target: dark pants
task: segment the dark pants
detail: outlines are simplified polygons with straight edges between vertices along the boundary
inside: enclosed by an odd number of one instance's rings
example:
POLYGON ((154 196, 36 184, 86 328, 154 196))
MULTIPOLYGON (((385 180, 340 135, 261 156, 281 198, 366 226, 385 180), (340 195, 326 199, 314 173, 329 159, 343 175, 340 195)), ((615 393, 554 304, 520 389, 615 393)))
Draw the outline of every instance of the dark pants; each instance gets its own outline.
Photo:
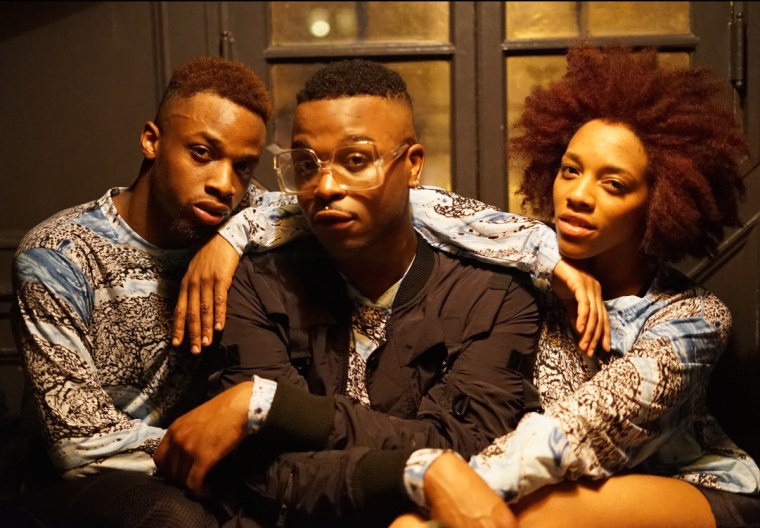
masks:
POLYGON ((708 501, 716 521, 717 528, 760 528, 760 496, 756 495, 746 495, 697 487, 704 494, 708 501))
POLYGON ((136 472, 114 470, 70 481, 57 481, 42 488, 26 491, 22 498, 22 509, 44 528, 136 528, 140 527, 193 528, 209 528, 241 526, 238 520, 219 503, 197 501, 182 490, 159 478, 136 472))

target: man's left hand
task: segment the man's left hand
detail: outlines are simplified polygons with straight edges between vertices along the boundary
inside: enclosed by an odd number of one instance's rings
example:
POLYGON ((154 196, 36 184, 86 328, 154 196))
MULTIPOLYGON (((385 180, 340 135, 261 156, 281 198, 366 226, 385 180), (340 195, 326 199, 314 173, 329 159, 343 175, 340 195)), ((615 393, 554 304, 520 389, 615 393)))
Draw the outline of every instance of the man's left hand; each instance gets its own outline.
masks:
POLYGON ((249 403, 254 382, 244 382, 229 389, 177 419, 169 428, 157 448, 154 458, 158 474, 170 481, 186 489, 195 496, 202 497, 207 496, 208 492, 204 482, 206 475, 217 463, 234 449, 246 435, 249 403))

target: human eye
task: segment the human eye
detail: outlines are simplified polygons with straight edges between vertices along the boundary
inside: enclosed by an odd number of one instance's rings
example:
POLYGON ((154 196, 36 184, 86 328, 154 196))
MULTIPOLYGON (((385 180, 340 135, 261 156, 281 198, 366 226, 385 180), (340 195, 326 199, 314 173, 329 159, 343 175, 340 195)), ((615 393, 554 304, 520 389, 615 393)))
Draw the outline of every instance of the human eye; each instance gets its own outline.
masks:
POLYGON ((579 169, 575 166, 567 163, 563 163, 560 167, 559 174, 562 178, 569 179, 578 176, 580 173, 579 169))
POLYGON ((250 181, 253 177, 254 171, 257 165, 257 163, 253 161, 239 161, 234 164, 235 170, 239 177, 242 181, 246 182, 250 181))
POLYGON ((602 185, 609 193, 616 195, 622 195, 628 192, 628 186, 622 181, 616 178, 606 178, 602 181, 602 185))
POLYGON ((340 151, 338 155, 336 155, 337 160, 342 167, 349 172, 354 173, 364 171, 374 160, 372 154, 365 149, 359 148, 348 148, 340 151))
POLYGON ((318 170, 318 165, 314 159, 305 155, 304 157, 298 157, 293 160, 293 165, 295 172, 299 177, 304 178, 310 177, 314 175, 318 170))
POLYGON ((192 145, 189 149, 192 157, 198 161, 204 162, 211 161, 213 158, 211 150, 207 147, 203 145, 192 145))

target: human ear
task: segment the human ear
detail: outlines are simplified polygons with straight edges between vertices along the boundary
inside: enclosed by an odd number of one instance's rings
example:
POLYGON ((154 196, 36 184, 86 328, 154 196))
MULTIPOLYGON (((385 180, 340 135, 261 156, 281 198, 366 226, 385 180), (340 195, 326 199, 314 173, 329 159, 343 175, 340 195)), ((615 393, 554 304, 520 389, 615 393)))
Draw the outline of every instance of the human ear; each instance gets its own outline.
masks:
POLYGON ((141 149, 143 156, 147 159, 153 160, 156 157, 158 148, 158 141, 160 134, 158 127, 153 121, 147 121, 141 133, 140 140, 141 149))
POLYGON ((420 186, 425 155, 424 148, 421 144, 415 143, 406 151, 406 162, 411 164, 408 177, 407 184, 409 188, 415 188, 420 186))

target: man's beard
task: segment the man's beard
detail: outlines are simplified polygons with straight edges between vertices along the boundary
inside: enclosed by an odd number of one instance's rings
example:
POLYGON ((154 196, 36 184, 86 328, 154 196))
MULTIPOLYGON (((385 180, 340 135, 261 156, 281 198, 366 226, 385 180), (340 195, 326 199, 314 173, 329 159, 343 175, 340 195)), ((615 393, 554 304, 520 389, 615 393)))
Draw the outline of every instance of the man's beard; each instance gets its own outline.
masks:
POLYGON ((217 230, 211 226, 199 226, 190 222, 186 219, 180 216, 179 218, 175 219, 170 228, 171 235, 174 240, 184 246, 190 246, 206 240, 217 230))

